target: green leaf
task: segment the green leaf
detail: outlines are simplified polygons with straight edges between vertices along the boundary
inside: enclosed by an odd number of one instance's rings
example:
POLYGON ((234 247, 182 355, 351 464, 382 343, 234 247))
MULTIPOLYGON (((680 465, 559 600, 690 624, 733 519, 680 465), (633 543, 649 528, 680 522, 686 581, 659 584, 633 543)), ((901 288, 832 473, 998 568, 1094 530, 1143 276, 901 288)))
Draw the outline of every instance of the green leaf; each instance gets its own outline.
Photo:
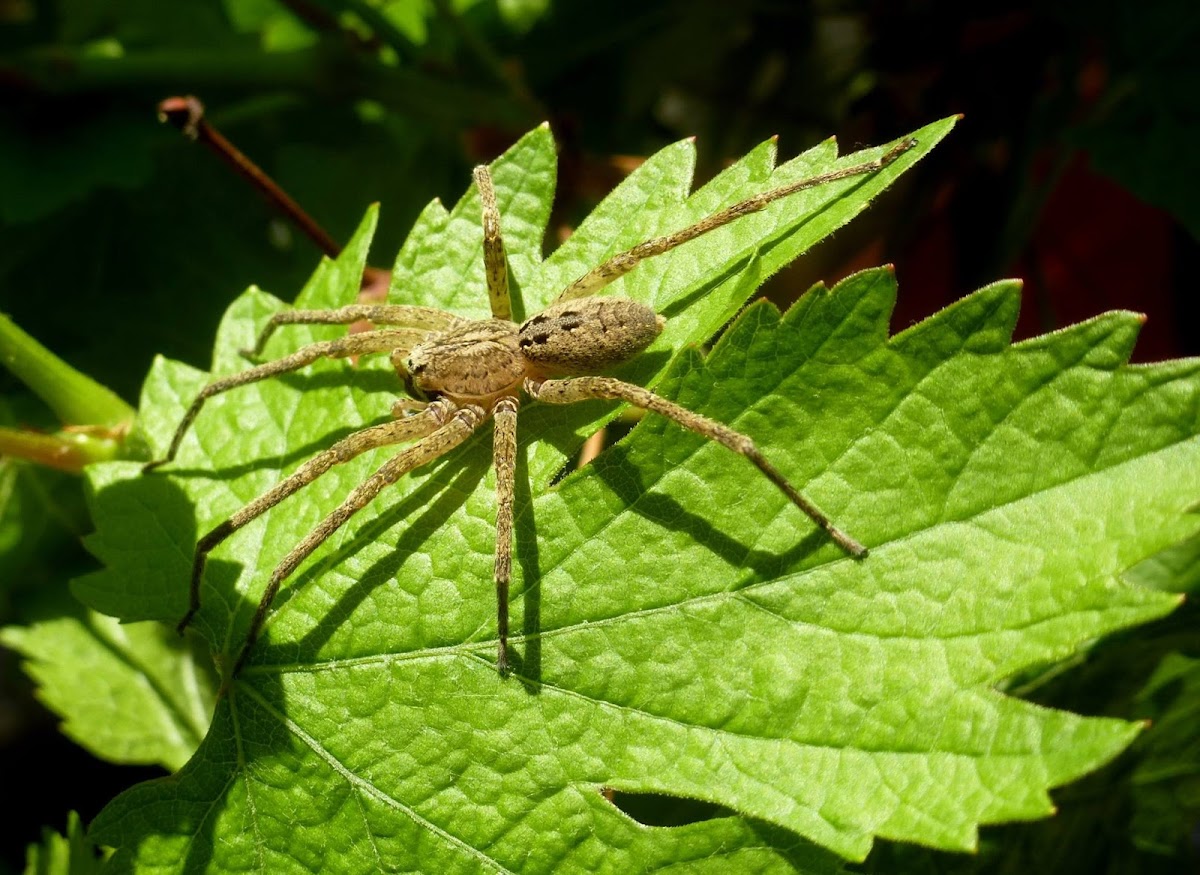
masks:
POLYGON ((547 14, 551 5, 550 0, 498 0, 497 6, 501 15, 514 30, 521 32, 527 31, 540 19, 547 14))
POLYGON ((48 591, 22 619, 25 625, 0 628, 0 643, 24 655, 23 667, 37 685, 38 698, 62 718, 61 731, 98 757, 122 764, 160 764, 171 771, 180 768, 192 755, 207 730, 215 702, 216 676, 197 642, 185 642, 160 623, 119 624, 115 619, 85 609, 63 590, 60 597, 48 591))
POLYGON ((1135 747, 1140 757, 1132 776, 1133 815, 1131 826, 1134 842, 1142 849, 1156 854, 1187 856, 1191 842, 1190 836, 1200 813, 1200 741, 1196 732, 1197 718, 1200 714, 1200 661, 1177 652, 1167 655, 1138 697, 1138 711, 1151 721, 1151 728, 1135 747))
POLYGON ((1200 537, 1193 537, 1169 547, 1131 568, 1126 576, 1131 582, 1168 592, 1185 593, 1195 593, 1200 587, 1200 537))
POLYGON ((78 814, 72 810, 68 816, 66 836, 62 836, 48 828, 43 830, 43 839, 41 845, 29 845, 27 852, 25 875, 88 875, 100 872, 102 863, 93 844, 88 839, 78 814))
MULTIPOLYGON (((602 404, 522 409, 513 595, 515 677, 497 676, 492 561, 495 507, 487 434, 398 484, 327 541, 287 584, 246 667, 229 685, 205 742, 178 775, 125 792, 92 824, 96 839, 116 847, 115 867, 227 871, 659 871, 830 871, 840 856, 862 859, 876 836, 970 850, 979 824, 1050 815, 1049 791, 1108 761, 1134 738, 1138 725, 1035 707, 996 690, 1012 674, 1066 657, 1101 635, 1168 613, 1178 599, 1123 583, 1123 570, 1196 531, 1186 511, 1200 493, 1196 362, 1127 366, 1139 319, 1119 312, 1022 344, 1009 343, 1019 297, 1015 283, 991 285, 900 335, 887 335, 896 282, 883 268, 810 293, 783 315, 764 302, 746 308, 705 358, 687 346, 714 336, 764 278, 848 219, 950 129, 944 121, 916 133, 921 145, 882 172, 809 191, 644 264, 606 291, 649 303, 670 319, 658 343, 619 373, 751 435, 780 469, 873 552, 864 562, 849 560, 744 460, 652 416, 582 471, 548 485, 580 440, 614 411, 602 404), (643 827, 602 797, 600 788, 713 802, 733 812, 679 827, 643 827)), ((90 469, 97 532, 88 545, 108 566, 75 588, 93 606, 130 620, 181 616, 195 539, 337 437, 387 416, 398 385, 385 364, 321 363, 302 373, 214 397, 164 475, 142 477, 131 463, 90 469)), ((553 185, 552 140, 539 128, 493 165, 514 284, 526 313, 537 312, 569 281, 610 254, 781 182, 866 156, 836 159, 829 144, 775 170, 768 143, 687 199, 691 146, 672 146, 633 175, 544 263, 539 252, 553 185)), ((239 532, 210 557, 196 629, 226 667, 238 650, 270 570, 388 451, 347 463, 239 532)), ((478 198, 472 191, 452 210, 429 206, 398 258, 393 299, 484 315, 478 198)), ((146 382, 140 423, 159 452, 207 375, 160 360, 146 382)), ((329 307, 353 299, 374 221, 373 212, 337 262, 322 264, 297 304, 329 307)), ((214 374, 244 369, 237 355, 281 302, 253 290, 233 305, 216 340, 214 374)), ((294 328, 271 340, 269 357, 339 330, 294 328)))
POLYGON ((70 530, 68 526, 69 520, 55 505, 53 492, 65 476, 55 472, 47 472, 3 458, 0 462, 0 591, 7 595, 18 588, 24 570, 35 561, 39 548, 58 551, 70 530))

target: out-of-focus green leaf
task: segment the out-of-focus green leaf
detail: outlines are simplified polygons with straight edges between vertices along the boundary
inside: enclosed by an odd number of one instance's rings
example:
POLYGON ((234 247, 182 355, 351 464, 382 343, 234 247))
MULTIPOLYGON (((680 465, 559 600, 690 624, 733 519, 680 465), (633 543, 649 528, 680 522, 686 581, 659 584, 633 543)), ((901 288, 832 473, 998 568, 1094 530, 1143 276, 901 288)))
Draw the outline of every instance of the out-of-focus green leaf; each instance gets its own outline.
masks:
POLYGON ((68 816, 66 836, 62 836, 50 828, 44 830, 42 843, 28 847, 25 875, 89 875, 100 872, 103 862, 94 846, 88 839, 84 828, 77 813, 73 811, 68 816))
POLYGON ((506 22, 516 31, 527 31, 541 18, 545 15, 552 5, 550 0, 498 0, 497 5, 499 12, 506 22))
POLYGON ((1200 660, 1176 652, 1165 657, 1135 703, 1140 714, 1152 722, 1149 730, 1135 748, 1138 758, 1132 777, 1133 816, 1131 826, 1134 842, 1143 849, 1154 853, 1176 856, 1186 852, 1194 841, 1194 832, 1200 821, 1200 702, 1200 660))
POLYGON ((22 654, 24 671, 36 682, 38 698, 63 719, 62 732, 100 758, 123 764, 159 764, 172 771, 181 767, 192 755, 206 731, 215 702, 216 678, 204 651, 160 623, 119 624, 115 619, 85 609, 63 589, 60 595, 47 593, 26 608, 21 625, 0 629, 0 643, 22 654))
POLYGON ((318 41, 319 37, 311 27, 307 26, 279 0, 224 0, 223 5, 233 27, 238 31, 259 34, 262 46, 267 52, 285 52, 311 47, 318 41))

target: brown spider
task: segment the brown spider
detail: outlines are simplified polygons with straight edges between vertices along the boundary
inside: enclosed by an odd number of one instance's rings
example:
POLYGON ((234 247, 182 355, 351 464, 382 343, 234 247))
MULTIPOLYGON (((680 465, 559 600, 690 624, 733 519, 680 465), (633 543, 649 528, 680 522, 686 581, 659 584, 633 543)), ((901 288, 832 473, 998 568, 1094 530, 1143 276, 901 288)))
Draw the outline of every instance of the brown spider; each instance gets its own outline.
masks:
POLYGON ((633 384, 599 374, 634 357, 654 340, 666 321, 647 306, 621 297, 589 297, 645 260, 666 252, 793 193, 844 178, 879 170, 916 144, 905 139, 876 160, 815 176, 746 199, 679 231, 643 243, 605 261, 566 287, 549 307, 518 325, 512 321, 506 259, 490 172, 483 165, 474 171, 483 211, 484 263, 493 319, 469 320, 429 307, 357 304, 329 310, 293 310, 274 314, 247 355, 258 356, 277 326, 291 324, 348 324, 363 320, 388 327, 308 345, 287 356, 212 382, 203 388, 178 425, 165 458, 145 464, 145 472, 173 460, 185 433, 208 398, 234 388, 301 368, 323 357, 345 357, 386 352, 412 398, 393 404, 393 421, 356 431, 310 459, 285 479, 208 532, 196 544, 187 611, 177 626, 181 634, 200 608, 200 584, 208 554, 233 533, 342 462, 381 446, 415 441, 382 465, 283 558, 270 577, 233 668, 236 675, 256 640, 282 582, 325 540, 398 478, 458 447, 489 418, 493 419, 497 501, 494 577, 497 595, 499 672, 508 672, 508 591, 511 571, 514 480, 517 418, 522 393, 542 403, 565 404, 596 398, 618 400, 664 416, 744 456, 852 557, 866 557, 867 549, 839 529, 764 458, 749 437, 633 384))

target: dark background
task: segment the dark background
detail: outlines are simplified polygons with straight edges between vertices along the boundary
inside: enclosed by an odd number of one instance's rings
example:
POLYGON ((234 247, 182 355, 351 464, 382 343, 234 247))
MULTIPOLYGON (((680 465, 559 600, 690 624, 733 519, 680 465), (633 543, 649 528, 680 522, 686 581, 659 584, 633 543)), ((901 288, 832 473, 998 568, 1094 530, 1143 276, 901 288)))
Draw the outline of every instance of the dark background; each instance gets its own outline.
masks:
MULTIPOLYGON (((1192 2, 1001 3, 618 0, 614 2, 478 3, 378 4, 393 17, 364 23, 335 0, 0 0, 0 309, 63 358, 134 403, 151 358, 159 353, 206 368, 215 325, 227 304, 252 282, 289 299, 314 267, 320 251, 204 147, 154 119, 157 101, 177 93, 201 96, 213 123, 272 175, 338 240, 346 238, 372 200, 384 204, 371 262, 387 269, 418 210, 434 196, 453 204, 469 184, 471 165, 489 160, 533 126, 548 118, 562 150, 558 198, 549 248, 640 159, 680 137, 697 136, 700 181, 772 134, 784 159, 835 133, 844 150, 889 140, 947 114, 965 114, 956 131, 866 214, 770 282, 765 292, 785 306, 815 281, 834 282, 855 269, 892 261, 901 287, 893 328, 900 330, 981 285, 1009 275, 1025 279, 1026 297, 1017 335, 1030 336, 1118 307, 1149 315, 1134 360, 1147 361, 1198 353, 1195 259, 1200 228, 1200 64, 1200 6, 1192 2)), ((158 770, 101 764, 58 735, 11 655, 0 651, 0 786, 19 801, 0 839, 0 873, 16 868, 44 824, 61 829, 71 808, 90 818, 118 791, 158 770)), ((19 622, 91 564, 78 539, 89 528, 76 477, 22 468, 23 489, 36 494, 19 543, 0 545, 0 623, 19 622)), ((1039 841, 1155 872, 1114 834, 1085 840, 1058 819, 1048 826, 1007 827, 1034 860, 1039 841)), ((58 424, 12 377, 0 373, 0 421, 53 430, 58 424)), ((883 846, 872 862, 911 870, 942 865, 883 846)), ((1109 713, 1089 697, 1055 704, 1109 713)))

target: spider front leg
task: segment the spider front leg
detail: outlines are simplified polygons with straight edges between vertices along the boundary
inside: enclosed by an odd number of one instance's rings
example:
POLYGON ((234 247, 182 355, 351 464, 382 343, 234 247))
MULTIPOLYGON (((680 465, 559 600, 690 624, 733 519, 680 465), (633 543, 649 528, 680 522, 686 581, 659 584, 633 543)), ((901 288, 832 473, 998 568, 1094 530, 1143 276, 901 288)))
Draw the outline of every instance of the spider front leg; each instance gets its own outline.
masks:
POLYGON ((234 665, 233 675, 239 671, 256 641, 281 584, 305 559, 354 515, 373 500, 387 487, 409 472, 431 462, 462 444, 486 418, 484 410, 474 404, 455 409, 449 420, 432 432, 390 459, 350 493, 348 497, 283 558, 273 572, 250 624, 246 639, 234 665))
POLYGON ((339 441, 304 464, 292 474, 263 495, 246 505, 215 527, 199 540, 195 551, 190 582, 188 610, 177 625, 177 631, 182 634, 200 608, 200 586, 208 555, 221 543, 244 526, 329 471, 335 465, 349 461, 369 450, 429 435, 448 422, 456 409, 452 402, 439 400, 404 418, 361 430, 339 441))
POLYGON ((208 399, 225 391, 293 371, 306 366, 326 357, 337 358, 410 348, 428 337, 428 332, 414 329, 396 329, 362 333, 328 341, 310 344, 283 358, 211 382, 202 389, 182 418, 175 432, 165 457, 143 465, 143 474, 174 460, 185 434, 208 399))
POLYGON ((569 285, 555 298, 555 303, 591 295, 632 270, 642 261, 664 253, 751 213, 760 211, 781 198, 842 179, 873 173, 885 167, 917 144, 916 140, 906 139, 892 146, 878 159, 835 170, 789 184, 754 196, 710 215, 693 225, 667 235, 647 241, 609 259, 569 285))
POLYGON ((689 410, 642 387, 609 377, 582 376, 569 379, 539 381, 527 379, 524 385, 526 392, 535 399, 553 404, 567 404, 590 399, 620 400, 666 417, 683 427, 715 441, 746 457, 794 504, 817 524, 844 550, 855 558, 865 558, 869 551, 860 543, 834 526, 827 516, 788 482, 780 472, 766 460, 750 438, 720 423, 689 410))
POLYGON ((481 201, 485 274, 492 315, 494 319, 512 320, 511 298, 508 285, 507 264, 500 223, 500 215, 489 170, 486 166, 477 166, 473 173, 481 201))
POLYGON ((340 324, 349 325, 362 320, 378 325, 400 326, 411 329, 418 329, 423 335, 429 332, 445 330, 460 322, 460 318, 450 313, 432 308, 405 305, 365 304, 353 304, 338 308, 321 310, 284 310, 273 315, 260 333, 253 347, 242 351, 243 356, 254 358, 261 354, 268 341, 278 327, 285 325, 308 324, 340 324))

